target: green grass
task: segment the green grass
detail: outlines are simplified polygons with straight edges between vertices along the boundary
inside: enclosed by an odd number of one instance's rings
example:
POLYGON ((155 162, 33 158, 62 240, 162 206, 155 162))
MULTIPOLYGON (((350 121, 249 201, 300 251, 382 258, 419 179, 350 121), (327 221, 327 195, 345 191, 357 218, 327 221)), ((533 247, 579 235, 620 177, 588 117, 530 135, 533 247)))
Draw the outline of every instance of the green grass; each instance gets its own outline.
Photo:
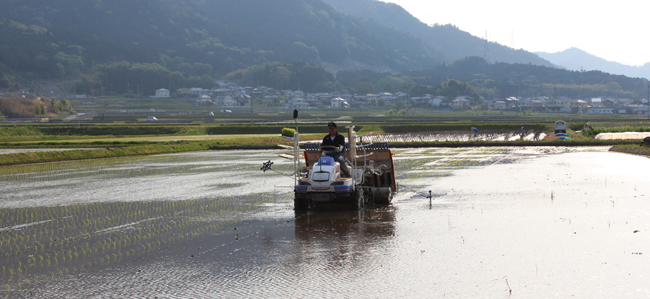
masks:
MULTIPOLYGON (((87 143, 83 144, 92 147, 107 146, 99 149, 21 153, 0 155, 0 165, 12 165, 91 159, 161 154, 177 153, 208 150, 213 149, 228 149, 243 146, 271 146, 279 144, 293 145, 293 141, 289 139, 276 136, 227 136, 231 138, 223 138, 211 140, 191 141, 153 142, 117 142, 107 143, 107 142, 87 143)), ((68 147, 69 143, 63 143, 47 144, 43 143, 39 145, 50 147, 68 147)))
POLYGON ((640 150, 648 152, 649 155, 650 153, 650 147, 644 146, 642 146, 638 144, 625 144, 621 145, 618 145, 612 146, 618 148, 629 149, 640 150))

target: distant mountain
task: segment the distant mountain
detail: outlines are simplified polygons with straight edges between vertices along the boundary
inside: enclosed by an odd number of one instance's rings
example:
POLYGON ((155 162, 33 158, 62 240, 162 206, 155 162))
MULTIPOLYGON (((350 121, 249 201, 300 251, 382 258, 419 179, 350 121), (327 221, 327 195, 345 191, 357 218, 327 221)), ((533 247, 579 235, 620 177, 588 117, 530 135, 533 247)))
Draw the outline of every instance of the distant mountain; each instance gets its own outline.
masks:
POLYGON ((631 66, 603 59, 577 48, 570 48, 561 52, 553 53, 538 52, 537 55, 555 64, 574 71, 582 71, 599 70, 607 73, 623 75, 630 77, 633 77, 650 79, 650 62, 642 66, 631 66))
POLYGON ((492 42, 487 43, 487 53, 485 40, 474 36, 451 25, 441 25, 429 26, 413 16, 399 5, 375 0, 322 0, 340 12, 361 19, 372 20, 388 27, 399 29, 414 35, 443 54, 448 62, 469 56, 482 57, 491 62, 518 63, 554 67, 553 64, 532 53, 522 50, 517 50, 492 42))
POLYGON ((275 61, 284 62, 306 62, 318 65, 325 63, 343 65, 355 63, 369 65, 377 69, 399 71, 429 68, 440 63, 444 56, 417 38, 401 31, 370 22, 356 20, 338 12, 319 0, 167 0, 145 1, 115 0, 108 1, 96 0, 8 0, 0 2, 0 79, 19 76, 26 80, 45 78, 60 78, 89 72, 95 65, 124 61, 132 63, 157 63, 171 70, 194 76, 222 76, 234 70, 275 61))

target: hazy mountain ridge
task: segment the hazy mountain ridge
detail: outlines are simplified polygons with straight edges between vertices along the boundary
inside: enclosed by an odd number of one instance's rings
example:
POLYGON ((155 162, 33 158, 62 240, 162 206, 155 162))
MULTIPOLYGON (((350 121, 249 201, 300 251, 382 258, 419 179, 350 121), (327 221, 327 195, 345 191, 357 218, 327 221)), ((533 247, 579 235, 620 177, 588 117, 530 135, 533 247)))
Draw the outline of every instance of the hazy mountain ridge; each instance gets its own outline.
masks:
POLYGON ((591 54, 583 50, 576 48, 570 48, 560 52, 554 53, 536 52, 537 55, 555 64, 570 70, 581 71, 599 70, 607 73, 623 75, 630 77, 650 79, 650 62, 645 64, 642 66, 631 66, 616 62, 609 61, 591 54))
POLYGON ((192 75, 222 76, 231 71, 257 64, 279 61, 302 61, 316 64, 355 61, 385 69, 399 71, 428 68, 440 63, 442 55, 418 39, 400 31, 364 21, 357 21, 336 11, 319 0, 282 0, 270 1, 248 0, 163 0, 137 1, 115 0, 110 1, 90 0, 84 1, 62 0, 8 0, 0 2, 0 68, 3 76, 18 75, 30 80, 41 78, 55 78, 88 72, 95 64, 123 61, 157 63, 170 69, 192 75))
POLYGON ((474 36, 451 25, 440 25, 430 26, 420 21, 399 5, 392 3, 387 3, 375 0, 322 0, 341 12, 359 18, 373 20, 386 26, 399 29, 412 34, 442 53, 448 62, 470 56, 483 57, 492 62, 521 63, 555 67, 552 63, 532 53, 522 50, 517 50, 492 42, 488 42, 487 53, 485 58, 485 40, 474 36))

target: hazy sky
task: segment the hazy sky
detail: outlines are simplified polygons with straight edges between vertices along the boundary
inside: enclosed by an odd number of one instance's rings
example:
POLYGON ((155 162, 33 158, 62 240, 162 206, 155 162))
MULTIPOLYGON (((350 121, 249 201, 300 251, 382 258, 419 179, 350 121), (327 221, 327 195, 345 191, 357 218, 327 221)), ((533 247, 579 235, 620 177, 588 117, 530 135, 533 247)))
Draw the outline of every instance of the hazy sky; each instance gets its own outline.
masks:
POLYGON ((630 65, 642 65, 650 61, 650 0, 621 0, 613 1, 555 0, 538 1, 520 0, 461 0, 449 1, 413 0, 382 0, 386 2, 397 3, 423 22, 429 24, 435 23, 456 25, 460 29, 478 37, 485 37, 487 31, 490 40, 511 47, 514 34, 514 48, 522 48, 528 51, 554 53, 573 47, 579 48, 604 59, 630 65))

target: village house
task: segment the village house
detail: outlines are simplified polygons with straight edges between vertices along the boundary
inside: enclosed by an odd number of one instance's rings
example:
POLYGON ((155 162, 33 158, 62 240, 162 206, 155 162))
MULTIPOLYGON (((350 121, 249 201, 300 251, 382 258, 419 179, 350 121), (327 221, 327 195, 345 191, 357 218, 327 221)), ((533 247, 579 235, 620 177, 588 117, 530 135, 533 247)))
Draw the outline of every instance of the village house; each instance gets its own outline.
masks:
POLYGON ((233 94, 232 95, 233 90, 231 89, 220 88, 218 89, 213 89, 212 92, 213 96, 232 96, 233 94))
POLYGON ((367 95, 354 95, 352 99, 356 100, 354 101, 363 102, 367 102, 367 95))
POLYGON ((198 96, 207 95, 212 91, 210 90, 201 88, 193 87, 195 88, 190 88, 190 94, 195 95, 200 95, 198 96))
POLYGON ((386 92, 379 94, 380 99, 384 101, 386 103, 392 103, 396 101, 397 99, 398 98, 394 95, 390 93, 386 92))
POLYGON ((308 109, 309 107, 309 105, 305 99, 301 98, 293 98, 295 99, 290 99, 287 104, 289 105, 286 107, 293 109, 308 109))
POLYGON ((196 106, 201 106, 210 105, 212 104, 211 97, 207 95, 202 95, 198 97, 196 101, 196 106))
POLYGON ((458 98, 452 101, 452 108, 455 109, 463 109, 461 110, 469 109, 470 105, 471 104, 469 100, 464 98, 458 98))
POLYGON ((252 97, 248 95, 241 95, 235 99, 237 103, 237 106, 246 107, 250 107, 252 104, 252 97))
POLYGON ((542 100, 535 99, 531 101, 531 109, 534 111, 543 111, 545 107, 544 108, 545 104, 542 100))
POLYGON ((262 98, 264 94, 263 89, 261 88, 256 88, 251 91, 251 97, 255 99, 262 98))
POLYGON ((376 105, 378 100, 380 99, 380 96, 377 94, 367 94, 365 99, 368 104, 372 105, 376 105))
POLYGON ((236 102, 234 97, 230 96, 219 96, 215 98, 215 105, 218 106, 232 107, 236 106, 236 102))
POLYGON ((626 105, 625 107, 627 114, 642 115, 647 115, 648 113, 648 107, 647 105, 629 104, 631 105, 626 105))
POLYGON ((572 100, 571 102, 570 100, 569 106, 571 110, 572 113, 584 113, 588 111, 589 110, 589 106, 587 102, 583 100, 572 100))
POLYGON ((156 95, 151 97, 153 98, 169 98, 170 96, 170 91, 167 89, 163 89, 165 88, 156 90, 155 94, 156 95))
POLYGON ((569 100, 560 99, 556 99, 548 102, 546 106, 548 111, 553 112, 563 112, 567 113, 571 112, 571 110, 569 106, 569 100))
POLYGON ((349 100, 353 98, 353 96, 351 94, 347 93, 345 94, 343 94, 339 97, 344 99, 346 100, 349 100))
POLYGON ((398 100, 400 99, 404 100, 408 97, 408 93, 400 92, 396 92, 394 95, 396 96, 398 100))
POLYGON ((335 98, 331 99, 331 108, 350 108, 350 107, 349 103, 345 100, 337 97, 338 98, 335 98))
MULTIPOLYGON (((602 102, 602 106, 607 107, 614 107, 618 105, 618 101, 614 100, 616 99, 611 99, 609 98, 607 99, 603 99, 602 102)), ((592 107, 594 107, 593 104, 592 107)))
POLYGON ((331 98, 331 95, 328 93, 314 93, 312 94, 308 94, 306 98, 306 100, 322 100, 331 98))
POLYGON ((517 105, 519 111, 531 110, 532 108, 532 100, 528 99, 520 101, 519 101, 517 105))
POLYGON ((594 108, 595 108, 599 107, 604 106, 602 98, 591 98, 590 101, 590 105, 594 108))
POLYGON ((442 106, 443 103, 446 98, 441 96, 438 96, 433 98, 428 101, 429 105, 436 107, 438 107, 442 106))
POLYGON ((594 108, 590 108, 587 112, 587 114, 613 114, 614 112, 614 108, 604 107, 592 107, 594 108))
POLYGON ((506 109, 504 110, 517 110, 519 106, 519 99, 515 97, 508 97, 510 98, 506 98, 504 101, 506 105, 506 109))
POLYGON ((494 104, 494 109, 497 110, 506 110, 507 108, 506 102, 504 101, 495 101, 494 104))
MULTIPOLYGON (((317 98, 318 99, 307 99, 306 102, 308 103, 309 107, 314 108, 324 108, 325 106, 325 105, 321 100, 317 98)), ((330 103, 328 101, 327 105, 329 106, 330 103)))

